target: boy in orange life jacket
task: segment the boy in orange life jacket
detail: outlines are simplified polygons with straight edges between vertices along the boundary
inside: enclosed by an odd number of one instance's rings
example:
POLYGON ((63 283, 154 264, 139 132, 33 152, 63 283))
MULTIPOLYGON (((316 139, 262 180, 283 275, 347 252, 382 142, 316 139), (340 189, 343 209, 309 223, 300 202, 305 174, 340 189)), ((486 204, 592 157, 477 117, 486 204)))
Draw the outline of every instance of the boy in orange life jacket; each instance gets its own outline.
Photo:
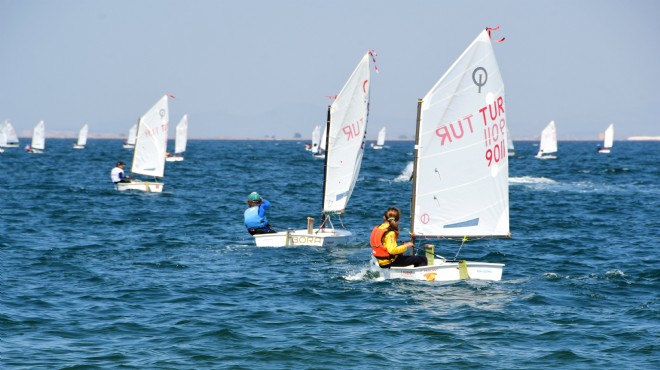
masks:
POLYGON ((409 246, 414 246, 414 243, 410 241, 401 245, 397 245, 397 239, 399 235, 398 227, 398 223, 400 216, 400 212, 398 208, 392 207, 387 209, 384 215, 384 223, 375 227, 372 231, 370 240, 373 254, 376 258, 381 268, 388 268, 394 266, 400 266, 398 267, 413 265, 416 267, 421 266, 426 266, 428 262, 425 256, 418 256, 414 255, 408 256, 403 255, 409 246))

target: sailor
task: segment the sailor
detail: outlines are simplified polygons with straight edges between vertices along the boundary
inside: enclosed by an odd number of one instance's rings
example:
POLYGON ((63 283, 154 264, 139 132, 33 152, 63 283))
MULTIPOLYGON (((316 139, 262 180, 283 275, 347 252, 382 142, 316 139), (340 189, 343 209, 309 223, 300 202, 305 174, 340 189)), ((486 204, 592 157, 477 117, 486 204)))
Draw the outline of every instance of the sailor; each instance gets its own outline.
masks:
POLYGON ((257 192, 253 192, 248 195, 248 209, 245 210, 244 215, 244 223, 248 231, 252 235, 259 234, 272 233, 276 232, 269 225, 266 215, 266 211, 270 206, 270 202, 263 198, 257 192))
POLYGON ((374 227, 371 234, 370 241, 372 248, 372 252, 378 263, 381 268, 388 268, 394 266, 407 266, 414 265, 414 267, 422 266, 426 266, 428 263, 425 256, 409 255, 403 255, 410 247, 414 247, 414 243, 410 241, 397 246, 397 239, 399 235, 398 223, 400 216, 400 212, 398 208, 390 206, 384 214, 384 223, 378 226, 374 227))
POLYGON ((121 161, 117 162, 115 167, 111 170, 111 178, 114 184, 120 183, 125 183, 130 182, 129 177, 124 175, 124 169, 125 165, 124 162, 121 161))

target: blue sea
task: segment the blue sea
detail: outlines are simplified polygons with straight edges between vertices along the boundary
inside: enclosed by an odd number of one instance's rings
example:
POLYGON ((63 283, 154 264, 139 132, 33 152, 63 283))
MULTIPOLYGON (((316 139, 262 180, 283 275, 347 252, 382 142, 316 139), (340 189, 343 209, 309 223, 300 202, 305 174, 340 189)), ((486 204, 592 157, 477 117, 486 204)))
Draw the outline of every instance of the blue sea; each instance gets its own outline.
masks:
MULTIPOLYGON (((481 239, 464 244, 459 258, 506 263, 502 282, 464 281, 449 283, 383 280, 368 271, 370 230, 388 206, 398 206, 403 212, 402 227, 409 227, 410 177, 413 142, 389 142, 384 150, 366 149, 360 176, 342 222, 356 236, 349 245, 339 247, 257 248, 242 224, 247 195, 255 190, 273 203, 268 217, 275 228, 305 228, 308 215, 320 219, 324 161, 312 159, 301 141, 189 141, 185 161, 166 164, 163 194, 116 192, 108 176, 116 161, 124 160, 129 170, 132 154, 119 140, 89 140, 86 150, 72 150, 73 140, 47 139, 45 154, 28 154, 21 148, 8 149, 0 157, 0 369, 487 369, 660 369, 660 317, 658 308, 660 288, 660 142, 616 142, 610 155, 596 153, 597 142, 559 142, 558 160, 536 160, 537 142, 516 142, 516 155, 510 158, 511 239, 481 239)), ((435 252, 453 258, 460 241, 438 240, 435 252)))

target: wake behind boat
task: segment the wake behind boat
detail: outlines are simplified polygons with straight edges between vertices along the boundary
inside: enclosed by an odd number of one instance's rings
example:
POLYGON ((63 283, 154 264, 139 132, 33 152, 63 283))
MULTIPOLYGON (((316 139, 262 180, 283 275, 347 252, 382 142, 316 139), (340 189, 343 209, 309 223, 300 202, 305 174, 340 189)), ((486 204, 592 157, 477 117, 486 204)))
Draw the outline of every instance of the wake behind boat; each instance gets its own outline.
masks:
POLYGON ((314 228, 309 219, 307 229, 297 230, 291 230, 266 234, 255 234, 254 238, 257 246, 279 247, 284 246, 327 246, 347 243, 352 234, 349 230, 335 229, 331 218, 335 214, 338 218, 344 212, 355 185, 362 161, 367 124, 370 89, 370 60, 371 52, 367 52, 363 57, 335 100, 328 108, 326 134, 326 144, 322 218, 319 228, 314 228))
POLYGON ((142 116, 138 122, 136 141, 131 169, 132 174, 137 174, 154 177, 154 181, 144 181, 132 178, 130 182, 120 182, 115 184, 117 191, 134 190, 149 192, 162 192, 164 184, 155 179, 164 177, 165 157, 167 142, 169 116, 168 99, 168 95, 164 95, 153 107, 142 116))
MULTIPOLYGON (((470 45, 418 104, 411 210, 411 229, 415 239, 457 238, 467 242, 468 237, 509 237, 508 159, 506 145, 506 126, 504 86, 490 40, 490 31, 486 28, 470 45)), ((427 245, 428 266, 381 268, 375 257, 371 256, 370 269, 386 279, 401 279, 439 281, 454 281, 464 279, 472 279, 496 281, 501 280, 504 264, 455 260, 450 261, 434 254, 434 246, 427 245)))

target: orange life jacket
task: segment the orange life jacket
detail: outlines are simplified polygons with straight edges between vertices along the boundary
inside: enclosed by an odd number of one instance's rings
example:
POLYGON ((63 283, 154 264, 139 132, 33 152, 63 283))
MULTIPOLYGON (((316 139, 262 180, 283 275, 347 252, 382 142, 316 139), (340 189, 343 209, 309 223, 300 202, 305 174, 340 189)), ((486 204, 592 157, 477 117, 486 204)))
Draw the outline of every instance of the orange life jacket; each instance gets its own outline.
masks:
MULTIPOLYGON (((386 229, 382 229, 377 225, 372 231, 370 238, 370 243, 372 248, 372 252, 375 258, 384 258, 388 259, 392 257, 388 251, 383 244, 383 240, 386 233, 392 230, 386 229)), ((397 234, 397 239, 398 237, 398 231, 397 234)))

